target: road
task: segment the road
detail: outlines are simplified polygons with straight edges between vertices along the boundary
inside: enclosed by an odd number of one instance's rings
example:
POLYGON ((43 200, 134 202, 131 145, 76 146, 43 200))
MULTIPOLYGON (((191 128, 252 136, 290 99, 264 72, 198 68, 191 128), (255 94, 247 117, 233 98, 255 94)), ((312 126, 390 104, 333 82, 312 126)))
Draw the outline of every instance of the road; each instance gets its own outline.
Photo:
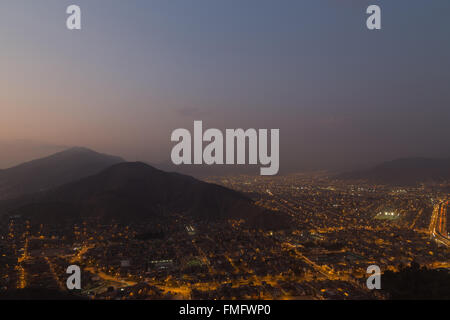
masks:
POLYGON ((449 203, 449 201, 442 201, 437 204, 434 207, 429 228, 430 234, 435 241, 450 248, 450 239, 447 232, 447 214, 449 203))
POLYGON ((89 272, 92 274, 96 275, 102 279, 108 281, 119 284, 121 286, 125 287, 129 286, 133 286, 137 284, 137 282, 131 281, 126 280, 119 277, 109 275, 101 271, 100 271, 93 267, 88 267, 84 268, 84 270, 89 272))

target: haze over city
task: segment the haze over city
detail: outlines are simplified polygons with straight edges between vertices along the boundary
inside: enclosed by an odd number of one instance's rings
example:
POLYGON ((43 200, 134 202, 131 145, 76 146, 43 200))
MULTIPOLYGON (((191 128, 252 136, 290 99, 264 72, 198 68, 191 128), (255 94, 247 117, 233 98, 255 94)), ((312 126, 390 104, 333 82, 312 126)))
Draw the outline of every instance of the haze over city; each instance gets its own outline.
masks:
POLYGON ((65 27, 65 9, 72 1, 41 1, 3 0, 0 5, 0 145, 6 146, 0 158, 0 169, 74 146, 84 146, 133 161, 138 160, 154 163, 169 161, 171 147, 170 134, 176 128, 192 128, 194 120, 202 120, 207 128, 280 128, 280 169, 294 170, 311 169, 347 169, 404 157, 449 157, 450 135, 449 53, 447 17, 450 7, 449 1, 435 1, 424 7, 421 1, 378 1, 383 9, 383 28, 378 32, 369 32, 365 26, 365 10, 369 1, 291 1, 229 1, 215 2, 198 0, 194 4, 183 1, 76 1, 83 13, 83 30, 70 33, 65 27))

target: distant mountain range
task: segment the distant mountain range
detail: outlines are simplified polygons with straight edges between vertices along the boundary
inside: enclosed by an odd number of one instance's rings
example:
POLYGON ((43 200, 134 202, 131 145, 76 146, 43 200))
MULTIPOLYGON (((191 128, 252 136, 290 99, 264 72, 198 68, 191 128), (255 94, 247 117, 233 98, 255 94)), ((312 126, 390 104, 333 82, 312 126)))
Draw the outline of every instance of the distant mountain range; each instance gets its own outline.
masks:
POLYGON ((47 157, 27 162, 8 169, 0 170, 0 200, 10 199, 24 195, 43 191, 95 174, 110 166, 125 161, 119 157, 101 154, 85 148, 74 147, 47 157))
POLYGON ((337 176, 338 179, 349 180, 363 180, 372 183, 378 184, 411 186, 421 183, 438 182, 450 180, 450 159, 411 158, 405 158, 383 163, 367 170, 345 173, 337 176))
POLYGON ((120 158, 101 155, 89 150, 76 148, 68 150, 50 157, 34 161, 24 165, 27 170, 21 168, 21 180, 10 180, 17 190, 23 191, 25 187, 20 184, 29 181, 37 181, 34 188, 45 186, 46 190, 32 194, 21 192, 27 195, 0 203, 0 212, 27 217, 44 222, 53 222, 67 218, 92 217, 113 218, 124 222, 150 218, 166 212, 176 212, 197 219, 207 220, 244 219, 252 227, 275 229, 288 227, 290 219, 286 214, 267 210, 255 205, 253 201, 240 193, 221 186, 204 182, 182 174, 165 172, 140 162, 123 162, 114 164, 92 175, 87 174, 105 165, 106 158, 113 162, 120 162, 120 158), (50 183, 43 185, 43 181, 50 181, 55 185, 72 178, 72 182, 56 187, 50 188, 50 183), (99 159, 96 167, 90 160, 83 167, 80 162, 86 161, 86 157, 99 159), (45 176, 53 178, 50 180, 45 180, 45 176), (46 164, 41 166, 35 164, 46 164))
POLYGON ((30 159, 36 159, 65 150, 69 148, 68 146, 48 143, 40 141, 23 139, 9 140, 5 140, 0 137, 0 169, 3 169, 11 167, 29 160, 30 159))

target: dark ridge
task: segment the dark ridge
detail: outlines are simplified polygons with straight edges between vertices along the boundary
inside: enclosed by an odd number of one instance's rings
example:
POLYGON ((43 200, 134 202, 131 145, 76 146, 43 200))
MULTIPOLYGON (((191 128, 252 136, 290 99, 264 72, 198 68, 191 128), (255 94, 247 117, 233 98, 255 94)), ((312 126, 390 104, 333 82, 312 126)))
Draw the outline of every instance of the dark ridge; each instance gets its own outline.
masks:
POLYGON ((0 200, 10 199, 29 194, 40 192, 63 185, 70 182, 95 174, 112 165, 118 163, 125 161, 118 157, 98 153, 89 149, 80 147, 75 147, 52 155, 47 157, 27 162, 11 168, 0 171, 0 200))
POLYGON ((176 173, 168 173, 157 169, 141 162, 127 162, 114 165, 95 175, 84 178, 38 195, 17 200, 9 204, 8 213, 51 222, 68 218, 91 217, 114 219, 125 222, 136 221, 156 217, 169 212, 175 212, 197 219, 216 221, 230 219, 245 219, 251 227, 270 229, 284 228, 289 226, 289 219, 287 215, 270 211, 255 205, 253 201, 240 193, 221 186, 200 181, 192 177, 176 173))
POLYGON ((376 184, 413 186, 422 183, 427 183, 440 182, 450 180, 450 159, 407 158, 406 158, 383 163, 367 170, 345 173, 337 176, 338 179, 349 180, 361 180, 376 184))
POLYGON ((450 275, 449 271, 444 269, 438 270, 428 269, 425 267, 421 267, 416 263, 413 262, 410 267, 401 267, 398 272, 386 271, 382 277, 382 290, 389 294, 390 299, 397 300, 450 300, 450 275))

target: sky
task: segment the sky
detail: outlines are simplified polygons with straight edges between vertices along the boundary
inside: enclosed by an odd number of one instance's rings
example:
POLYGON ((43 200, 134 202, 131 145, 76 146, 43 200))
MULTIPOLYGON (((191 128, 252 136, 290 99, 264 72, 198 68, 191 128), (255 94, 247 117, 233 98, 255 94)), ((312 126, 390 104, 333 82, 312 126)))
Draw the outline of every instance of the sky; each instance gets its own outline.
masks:
MULTIPOLYGON (((450 29, 448 25, 449 0, 400 0, 394 1, 336 0, 216 0, 104 0, 1 0, 0 5, 0 147, 16 143, 57 149, 67 146, 84 146, 103 152, 121 156, 130 161, 140 160, 155 163, 169 161, 173 144, 170 140, 171 132, 179 127, 193 130, 193 120, 202 120, 204 128, 280 128, 280 170, 327 169, 346 169, 404 157, 450 157, 450 29), (371 4, 379 4, 382 10, 382 31, 369 31, 366 27, 366 8, 371 4), (66 27, 66 7, 72 4, 80 5, 82 12, 82 31, 69 31, 66 27)), ((12 164, 19 159, 5 147, 0 158, 0 167, 12 164)))

